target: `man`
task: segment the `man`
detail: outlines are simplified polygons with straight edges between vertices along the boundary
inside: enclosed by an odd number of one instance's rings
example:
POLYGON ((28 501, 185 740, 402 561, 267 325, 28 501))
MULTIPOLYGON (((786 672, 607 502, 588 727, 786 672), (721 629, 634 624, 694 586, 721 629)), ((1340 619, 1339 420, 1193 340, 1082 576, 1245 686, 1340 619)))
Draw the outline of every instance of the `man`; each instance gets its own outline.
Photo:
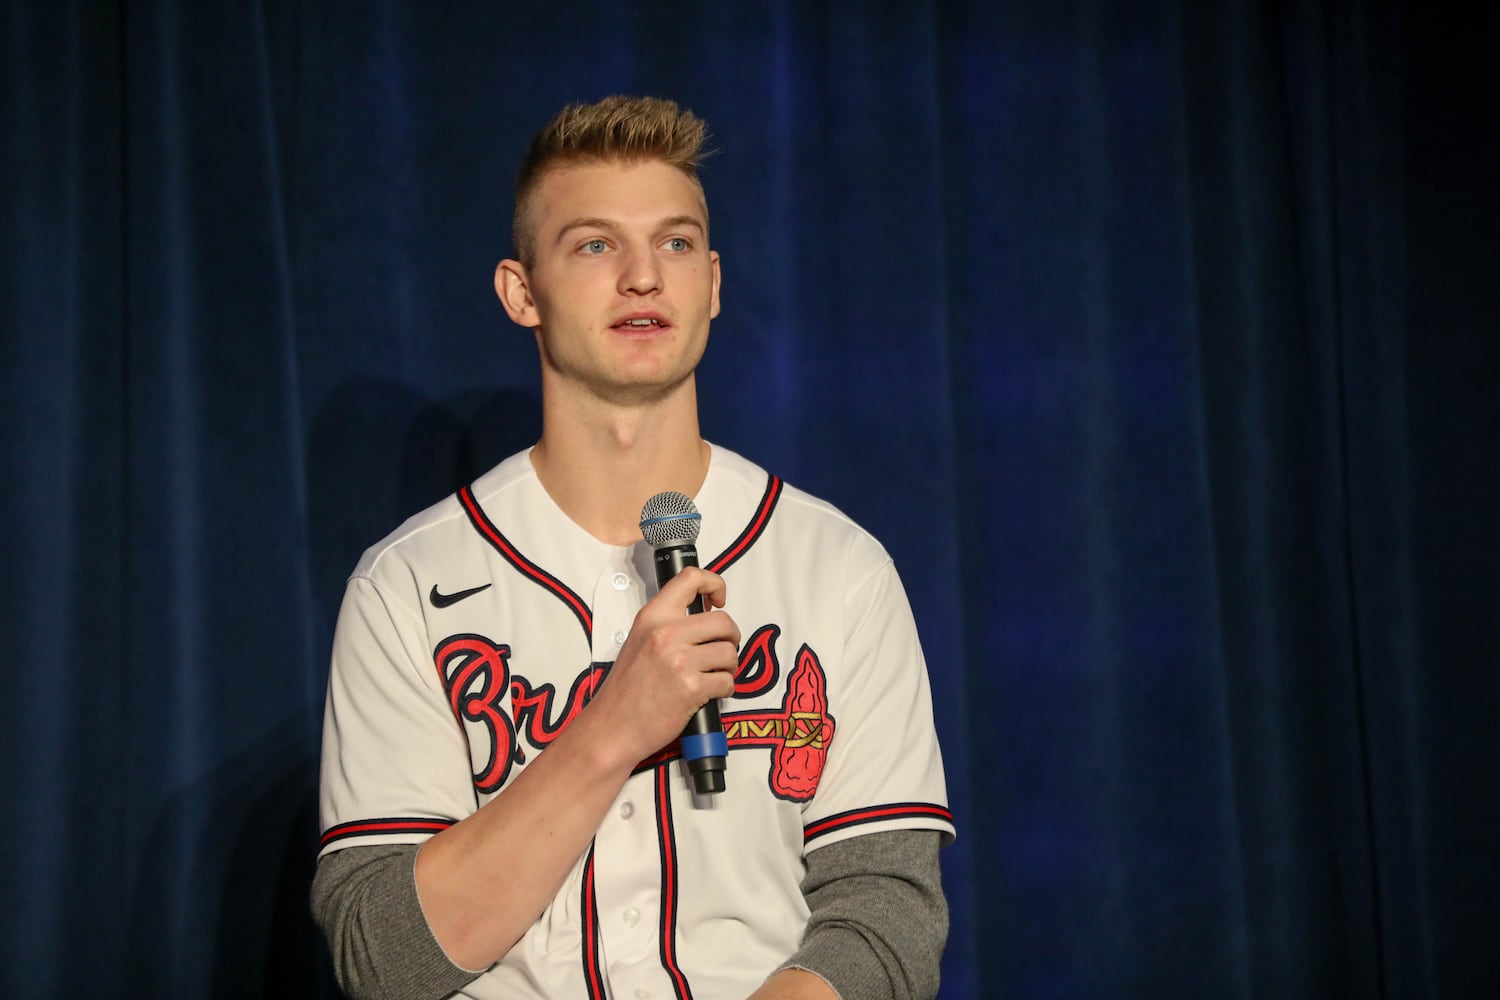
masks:
POLYGON ((619 97, 567 108, 535 138, 516 183, 515 258, 497 266, 495 288, 511 320, 534 331, 542 368, 542 438, 368 551, 350 579, 336 634, 326 713, 321 799, 324 839, 312 899, 346 991, 365 996, 809 998, 933 996, 947 925, 936 854, 952 831, 923 660, 904 593, 884 549, 840 513, 699 437, 694 373, 719 307, 719 256, 708 247, 708 210, 696 173, 705 125, 668 101, 619 97), (638 520, 645 501, 664 490, 694 498, 703 520, 696 548, 706 559, 657 588, 638 520), (710 699, 721 699, 729 751, 724 792, 694 795, 676 744, 686 721, 710 699), (700 595, 707 611, 685 613, 700 595))

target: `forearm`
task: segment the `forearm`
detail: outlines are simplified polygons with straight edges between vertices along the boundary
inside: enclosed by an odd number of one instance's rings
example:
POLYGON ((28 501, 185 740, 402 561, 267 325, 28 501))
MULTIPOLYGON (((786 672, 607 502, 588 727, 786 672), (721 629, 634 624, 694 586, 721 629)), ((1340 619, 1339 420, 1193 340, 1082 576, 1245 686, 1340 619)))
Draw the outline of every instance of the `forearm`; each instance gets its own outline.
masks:
POLYGON ((417 855, 416 884, 432 932, 452 960, 467 968, 487 966, 502 958, 545 910, 581 856, 637 762, 677 737, 691 713, 710 699, 732 695, 740 632, 725 613, 723 579, 693 566, 666 583, 636 615, 629 638, 592 701, 496 797, 472 815, 430 839, 417 855), (688 616, 684 611, 700 596, 709 611, 688 616))
MULTIPOLYGON (((418 851, 407 886, 421 921, 387 919, 381 907, 396 895, 397 874, 388 862, 353 880, 343 865, 320 863, 321 925, 330 930, 330 943, 346 955, 363 956, 370 995, 390 995, 384 974, 404 975, 405 944, 430 942, 462 970, 486 970, 508 953, 549 906, 587 848, 605 814, 639 761, 675 739, 692 713, 709 700, 732 694, 739 639, 738 628, 725 612, 723 579, 702 569, 689 568, 669 581, 636 615, 629 637, 594 696, 493 798, 471 814, 429 839, 418 851), (710 611, 689 615, 684 611, 700 597, 710 611), (365 883, 382 886, 377 902, 358 886, 365 883), (403 952, 388 960, 382 952, 391 948, 403 952)), ((345 712, 358 718, 360 696, 392 708, 384 686, 411 665, 393 661, 392 674, 366 674, 360 689, 330 679, 330 707, 341 695, 345 712)), ((350 634, 377 633, 389 644, 394 630, 381 625, 385 601, 368 588, 359 602, 348 605, 350 634)), ((389 766, 408 765, 395 787, 403 802, 421 796, 420 779, 403 755, 389 766)), ((385 776, 365 766, 354 767, 365 787, 380 788, 385 776)), ((346 752, 336 733, 326 759, 338 762, 346 752)), ((390 656, 378 638, 369 657, 390 656)), ((430 728, 410 726, 407 732, 430 737, 430 728)), ((462 807, 449 797, 450 816, 462 807)))
POLYGON ((537 769, 530 781, 517 780, 477 813, 421 845, 385 845, 347 848, 321 858, 313 883, 312 910, 328 941, 340 987, 351 997, 429 1000, 448 996, 484 971, 507 952, 551 900, 599 822, 582 803, 603 795, 606 807, 613 797, 611 769, 572 768, 569 777, 578 779, 567 802, 554 801, 545 789, 558 786, 547 774, 567 767, 571 753, 562 737, 531 765, 537 769), (525 839, 526 866, 516 866, 518 836, 525 839), (467 918, 460 937, 438 928, 467 918), (529 809, 542 810, 550 822, 524 821, 529 809), (595 786, 601 789, 596 797, 578 790, 595 786), (569 853, 568 842, 582 843, 569 853))
POLYGON ((536 756, 498 796, 467 818, 431 838, 418 852, 415 868, 416 889, 433 936, 457 966, 481 970, 503 957, 543 912, 583 853, 637 760, 595 731, 597 714, 586 708, 544 752, 536 756), (522 842, 526 864, 516 864, 522 842))

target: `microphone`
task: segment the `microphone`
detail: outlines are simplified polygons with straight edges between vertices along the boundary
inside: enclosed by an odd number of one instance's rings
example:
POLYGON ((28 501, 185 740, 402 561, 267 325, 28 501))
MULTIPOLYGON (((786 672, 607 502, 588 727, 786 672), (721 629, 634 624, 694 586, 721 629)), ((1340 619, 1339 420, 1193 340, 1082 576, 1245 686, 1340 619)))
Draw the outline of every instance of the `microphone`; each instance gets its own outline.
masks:
MULTIPOLYGON (((654 551, 654 566, 659 587, 663 586, 686 567, 699 565, 694 543, 700 530, 701 516, 690 498, 678 492, 661 492, 649 499, 642 510, 640 525, 643 536, 654 551)), ((690 718, 681 737, 682 753, 697 793, 703 795, 722 792, 725 786, 727 743, 722 727, 717 699, 711 699, 690 718)), ((706 611, 702 595, 698 595, 686 610, 692 615, 706 611)))

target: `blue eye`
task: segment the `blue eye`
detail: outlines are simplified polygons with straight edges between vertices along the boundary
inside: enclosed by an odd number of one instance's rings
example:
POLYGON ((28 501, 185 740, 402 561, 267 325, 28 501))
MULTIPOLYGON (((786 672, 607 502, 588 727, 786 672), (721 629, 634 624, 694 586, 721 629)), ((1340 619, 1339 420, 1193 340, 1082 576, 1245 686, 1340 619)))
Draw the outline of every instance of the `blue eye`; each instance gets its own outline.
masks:
POLYGON ((601 239, 593 239, 584 243, 579 249, 586 254, 603 254, 607 249, 607 243, 601 239))
POLYGON ((684 252, 690 249, 690 243, 686 238, 678 237, 669 238, 664 245, 670 250, 674 252, 684 252))

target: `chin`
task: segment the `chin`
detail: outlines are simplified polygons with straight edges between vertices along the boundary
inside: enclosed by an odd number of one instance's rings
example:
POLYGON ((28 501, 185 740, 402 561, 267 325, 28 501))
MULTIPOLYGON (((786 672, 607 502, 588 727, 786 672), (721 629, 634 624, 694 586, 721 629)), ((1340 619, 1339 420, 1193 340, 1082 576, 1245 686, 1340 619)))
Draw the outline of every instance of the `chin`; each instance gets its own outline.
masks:
POLYGON ((689 372, 685 375, 669 379, 618 379, 595 385, 594 389, 597 396, 616 405, 627 406, 646 406, 663 402, 686 389, 691 392, 693 381, 693 373, 689 372))

